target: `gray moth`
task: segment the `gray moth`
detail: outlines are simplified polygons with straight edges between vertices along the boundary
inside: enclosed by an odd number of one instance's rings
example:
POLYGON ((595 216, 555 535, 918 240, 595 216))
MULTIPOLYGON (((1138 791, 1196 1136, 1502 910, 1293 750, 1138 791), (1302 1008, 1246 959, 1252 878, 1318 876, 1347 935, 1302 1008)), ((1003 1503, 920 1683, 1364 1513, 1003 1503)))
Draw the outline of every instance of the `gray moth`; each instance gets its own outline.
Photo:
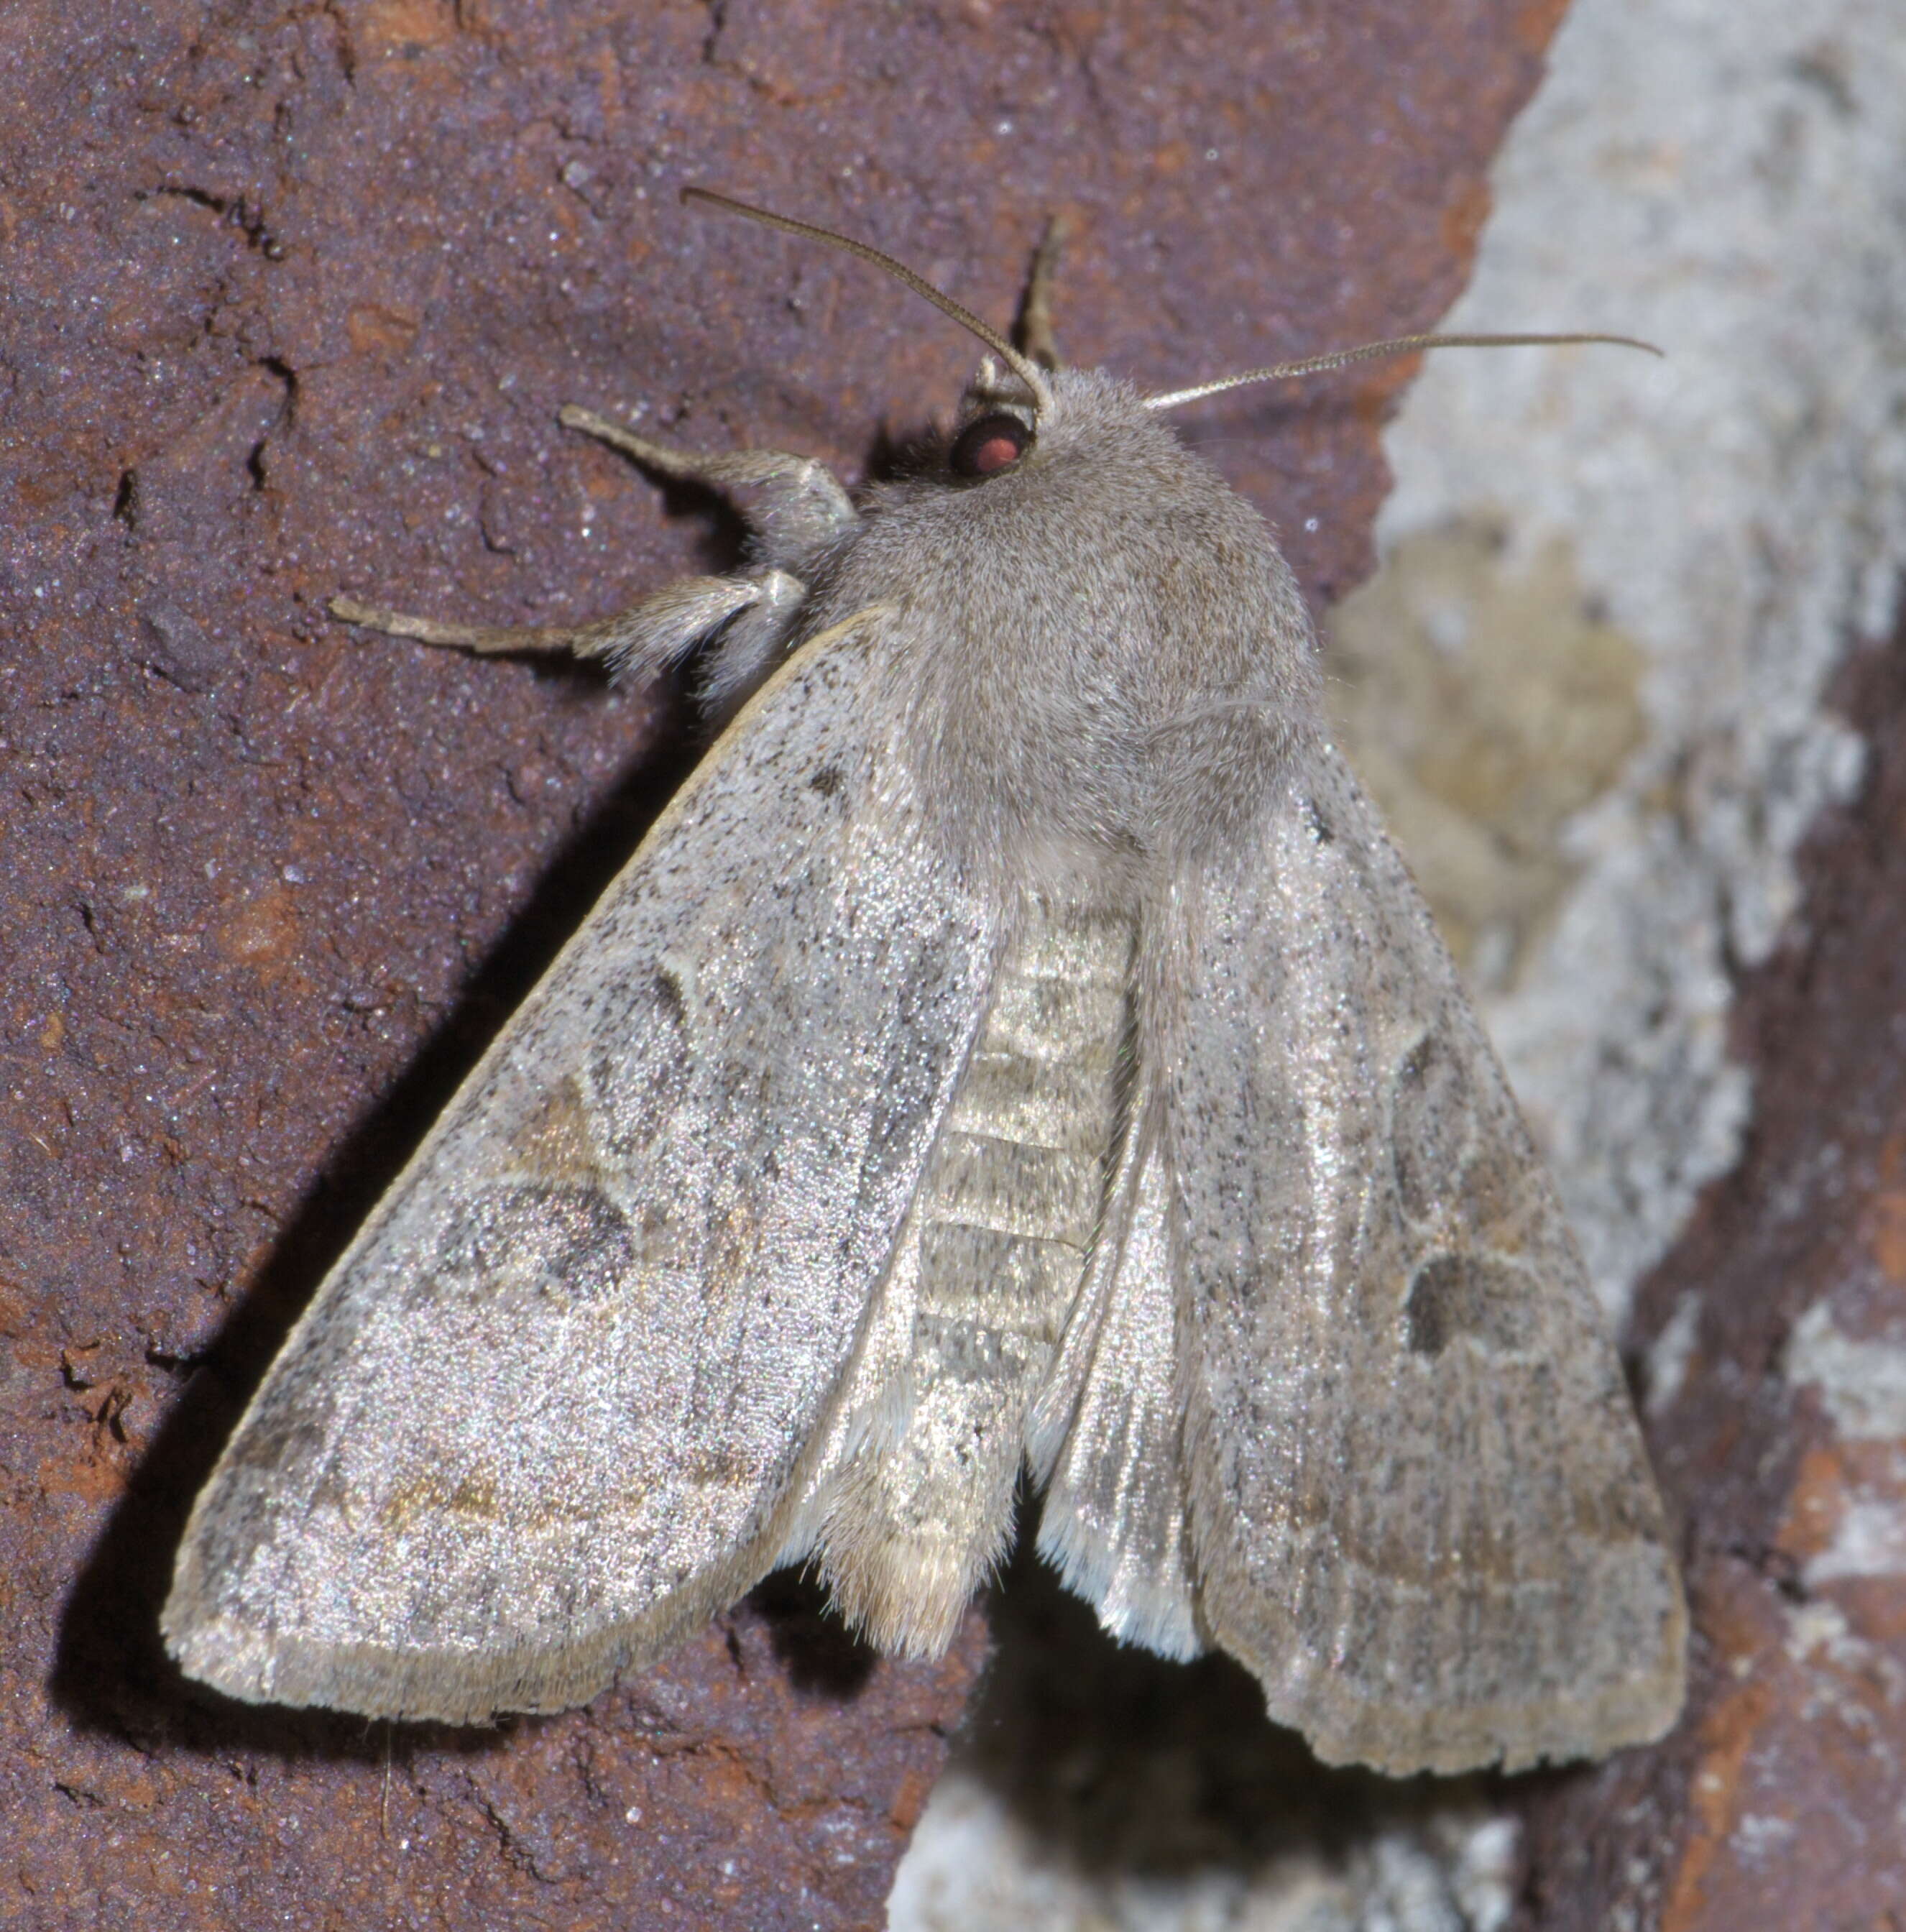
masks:
POLYGON ((1116 1636, 1175 1658, 1229 1652, 1323 1757, 1402 1773, 1590 1756, 1662 1734, 1682 1702, 1686 1619, 1678 1571, 1623 1376, 1550 1181, 1423 902, 1322 721, 1317 646, 1293 578, 1263 522, 1161 418, 1220 384, 1152 398, 1108 374, 1057 366, 1037 273, 1023 350, 883 256, 781 218, 759 218, 874 260, 978 334, 990 350, 934 460, 853 500, 818 462, 767 452, 688 457, 566 411, 655 470, 745 493, 754 505, 745 567, 679 583, 577 632, 490 632, 334 607, 382 628, 477 650, 572 649, 643 674, 700 650, 717 742, 385 1196, 288 1340, 191 1514, 162 1628, 185 1672, 240 1699, 460 1722, 575 1705, 671 1646, 779 1564, 811 1564, 841 1612, 883 1650, 937 1654, 1009 1540, 1021 1466, 1045 1492, 1038 1546, 1116 1636))

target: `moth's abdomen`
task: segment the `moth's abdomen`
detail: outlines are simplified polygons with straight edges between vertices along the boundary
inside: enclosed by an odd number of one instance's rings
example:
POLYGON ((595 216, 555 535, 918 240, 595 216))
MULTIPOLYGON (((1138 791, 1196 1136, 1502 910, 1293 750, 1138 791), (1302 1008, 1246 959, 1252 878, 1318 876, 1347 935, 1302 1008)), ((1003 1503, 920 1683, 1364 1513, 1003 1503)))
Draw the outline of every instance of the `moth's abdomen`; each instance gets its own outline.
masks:
POLYGON ((922 1188, 921 1316, 975 1335, 1020 1337, 1026 1346, 1050 1348, 1056 1342, 1099 1219, 1115 1120, 1115 1082, 1129 980, 1131 926, 1128 919, 1052 913, 1043 905, 1002 968, 996 994, 922 1188))
POLYGON ((1004 1553, 1029 1410, 1050 1368, 1097 1235, 1120 1117, 1119 1061, 1127 1030, 1132 930, 1129 916, 1032 902, 997 976, 992 1004, 919 1188, 886 1292, 910 1304, 910 1322, 888 1324, 892 1344, 873 1373, 862 1372, 855 1406, 888 1411, 890 1426, 871 1432, 838 1480, 820 1539, 822 1564, 840 1604, 883 1647, 929 1653, 944 1648, 984 1570, 1004 1553))

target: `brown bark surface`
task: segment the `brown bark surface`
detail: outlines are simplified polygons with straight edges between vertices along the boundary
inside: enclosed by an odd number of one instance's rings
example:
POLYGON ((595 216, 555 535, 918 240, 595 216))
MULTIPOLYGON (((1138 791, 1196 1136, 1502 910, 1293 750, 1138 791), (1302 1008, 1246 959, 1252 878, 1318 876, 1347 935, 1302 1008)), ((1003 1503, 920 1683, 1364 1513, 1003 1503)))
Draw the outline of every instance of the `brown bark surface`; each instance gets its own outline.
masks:
MULTIPOLYGON (((1430 323, 1459 286, 1485 206, 1482 168, 1535 78, 1556 7, 1508 0, 1427 10, 1401 0, 1220 0, 1209 6, 673 4, 397 0, 88 6, 20 0, 0 20, 7 130, 0 137, 0 1923, 28 1928, 409 1926, 871 1926, 978 1661, 979 1624, 939 1667, 874 1662, 781 1584, 584 1712, 471 1734, 239 1708, 193 1690, 164 1661, 154 1627, 184 1509, 289 1323, 475 1052, 614 868, 681 766, 666 701, 574 674, 365 642, 321 614, 340 589, 448 616, 542 622, 604 612, 674 572, 733 555, 734 527, 556 427, 559 404, 647 405, 642 424, 694 446, 756 442, 812 450, 855 475, 957 389, 972 347, 922 306, 853 264, 679 208, 689 181, 753 195, 892 248, 989 316, 1007 315, 1042 218, 1071 218, 1058 322, 1068 354, 1163 384, 1430 323)), ((1280 525, 1308 588, 1326 599, 1365 571, 1390 370, 1207 405, 1186 426, 1280 525)))

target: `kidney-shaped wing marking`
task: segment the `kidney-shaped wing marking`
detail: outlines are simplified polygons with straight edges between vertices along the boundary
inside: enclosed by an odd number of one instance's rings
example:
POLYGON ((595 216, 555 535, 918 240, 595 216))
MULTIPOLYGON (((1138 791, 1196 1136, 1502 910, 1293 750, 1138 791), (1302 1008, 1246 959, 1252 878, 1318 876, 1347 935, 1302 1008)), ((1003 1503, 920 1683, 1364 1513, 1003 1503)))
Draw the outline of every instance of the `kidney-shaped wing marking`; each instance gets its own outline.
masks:
POLYGON ((908 775, 880 736, 885 709, 866 635, 834 634, 797 655, 723 737, 474 1073, 325 1282, 276 1362, 192 1516, 163 1624, 187 1670, 240 1697, 459 1720, 581 1702, 623 1664, 655 1655, 771 1567, 886 1268, 889 1252, 987 996, 997 922, 922 837, 908 775))
POLYGON ((1191 1543, 1201 1617, 1211 1636, 1263 1679, 1272 1716, 1303 1730, 1321 1756, 1402 1772, 1590 1755, 1660 1735, 1681 1703, 1686 1612, 1658 1498, 1617 1360, 1548 1179, 1424 904, 1368 802, 1330 746, 1298 759, 1257 848, 1227 855, 1193 891, 1167 982, 1182 990, 1161 1058, 1171 1088, 1165 1128, 1174 1192, 1191 1543))

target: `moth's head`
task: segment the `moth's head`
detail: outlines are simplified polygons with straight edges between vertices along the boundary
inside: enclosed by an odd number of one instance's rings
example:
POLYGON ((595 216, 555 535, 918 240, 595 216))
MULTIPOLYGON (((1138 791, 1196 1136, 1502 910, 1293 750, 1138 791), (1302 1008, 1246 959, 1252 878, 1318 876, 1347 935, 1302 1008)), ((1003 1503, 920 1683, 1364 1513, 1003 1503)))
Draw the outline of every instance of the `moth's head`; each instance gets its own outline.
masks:
MULTIPOLYGON (((1128 459, 1156 472, 1175 470, 1188 454, 1163 426, 1140 389, 1103 371, 1055 367, 1043 370, 1044 394, 1033 398, 1014 375, 988 356, 961 395, 949 432, 920 451, 913 477, 958 493, 981 492, 1057 465, 1077 462, 1096 469, 1128 459)), ((1155 474, 1155 482, 1167 488, 1164 476, 1155 474)))

